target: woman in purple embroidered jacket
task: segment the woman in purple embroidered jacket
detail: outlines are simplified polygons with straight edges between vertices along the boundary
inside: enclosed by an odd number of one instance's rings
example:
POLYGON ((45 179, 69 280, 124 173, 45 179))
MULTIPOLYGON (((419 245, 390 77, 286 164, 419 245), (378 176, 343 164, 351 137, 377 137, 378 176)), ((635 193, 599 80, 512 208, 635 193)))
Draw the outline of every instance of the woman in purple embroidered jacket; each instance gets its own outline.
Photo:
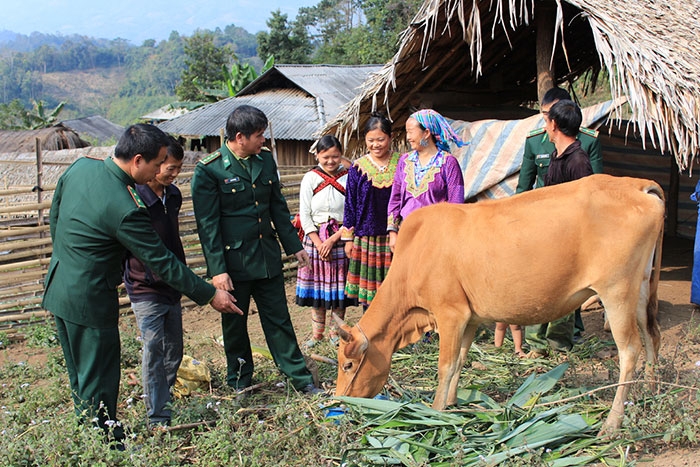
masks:
MULTIPOLYGON (((346 299, 344 292, 348 260, 345 254, 344 245, 340 240, 344 209, 347 171, 341 163, 342 153, 342 146, 336 137, 327 134, 316 143, 316 156, 319 166, 305 174, 300 185, 299 204, 299 212, 302 227, 305 233, 303 244, 310 258, 309 266, 298 269, 297 275, 296 298, 297 305, 312 307, 313 338, 304 344, 306 348, 311 348, 323 339, 326 326, 327 310, 331 310, 342 319, 345 313, 346 299)), ((338 338, 333 319, 331 320, 330 340, 337 344, 338 338)))
POLYGON ((345 291, 346 296, 366 308, 371 302, 378 288, 385 278, 391 263, 392 255, 387 231, 386 216, 391 189, 399 157, 399 153, 392 153, 392 124, 383 114, 372 113, 365 127, 365 141, 368 153, 356 160, 348 172, 344 216, 344 232, 341 239, 345 241, 345 251, 350 260, 345 291))
POLYGON ((461 140, 443 116, 431 109, 424 109, 414 113, 406 120, 406 136, 412 151, 401 156, 396 171, 389 202, 387 227, 390 237, 390 246, 393 251, 401 222, 412 212, 421 207, 441 202, 464 203, 464 185, 462 172, 458 162, 449 152, 449 142, 459 147, 469 144, 461 140))

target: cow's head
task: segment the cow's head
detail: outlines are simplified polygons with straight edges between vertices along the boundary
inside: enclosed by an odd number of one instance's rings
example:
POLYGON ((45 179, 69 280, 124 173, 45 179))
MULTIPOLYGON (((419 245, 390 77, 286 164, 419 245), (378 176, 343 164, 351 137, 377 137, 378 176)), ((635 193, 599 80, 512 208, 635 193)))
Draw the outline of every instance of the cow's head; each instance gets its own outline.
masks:
POLYGON ((336 386, 336 395, 341 395, 357 397, 373 397, 379 393, 387 379, 389 371, 390 363, 376 348, 372 348, 371 344, 359 325, 351 327, 336 317, 340 339, 338 354, 338 374, 336 386))

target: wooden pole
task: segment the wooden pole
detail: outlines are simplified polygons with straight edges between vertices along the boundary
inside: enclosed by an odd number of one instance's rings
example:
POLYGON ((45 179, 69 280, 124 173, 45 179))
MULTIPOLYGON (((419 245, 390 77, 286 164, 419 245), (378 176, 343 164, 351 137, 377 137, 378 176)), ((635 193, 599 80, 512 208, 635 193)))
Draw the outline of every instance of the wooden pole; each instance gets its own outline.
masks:
MULTIPOLYGON (((41 206, 42 200, 42 193, 43 189, 42 186, 43 164, 43 157, 40 138, 35 138, 36 156, 37 175, 36 180, 37 180, 36 185, 33 189, 37 194, 37 203, 41 206)), ((44 225, 44 210, 40 207, 38 210, 38 226, 44 225)), ((40 237, 44 237, 44 233, 40 232, 40 237)))
POLYGON ((553 69, 552 56, 554 37, 555 9, 553 5, 543 2, 538 2, 535 12, 536 36, 536 52, 537 82, 538 102, 541 103, 545 93, 550 89, 555 86, 555 70, 553 69))
MULTIPOLYGON (((269 122, 270 139, 271 143, 271 148, 273 157, 275 164, 275 165, 279 167, 279 165, 276 147, 276 141, 275 141, 271 122, 269 122)), ((281 174, 280 177, 281 179, 281 174)))
POLYGON ((669 154, 669 158, 671 162, 668 197, 667 202, 667 229, 673 236, 677 236, 678 218, 678 203, 680 187, 680 170, 677 164, 676 158, 669 154))

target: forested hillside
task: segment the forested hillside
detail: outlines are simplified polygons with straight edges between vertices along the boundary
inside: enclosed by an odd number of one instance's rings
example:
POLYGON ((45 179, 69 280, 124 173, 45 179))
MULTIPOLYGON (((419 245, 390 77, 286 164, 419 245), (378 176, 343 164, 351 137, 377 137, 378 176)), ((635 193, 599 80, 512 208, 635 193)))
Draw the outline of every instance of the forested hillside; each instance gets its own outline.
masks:
POLYGON ((27 36, 0 30, 0 128, 9 129, 17 126, 18 119, 11 113, 30 109, 40 103, 47 110, 65 102, 59 118, 66 119, 102 115, 119 124, 126 125, 137 121, 139 116, 180 98, 191 101, 198 94, 207 99, 226 97, 231 91, 226 82, 234 75, 233 68, 251 65, 258 73, 265 62, 273 56, 276 63, 376 64, 385 62, 395 53, 399 34, 406 28, 422 3, 418 0, 320 0, 316 6, 301 8, 294 19, 274 10, 267 22, 269 30, 253 35, 241 27, 230 25, 211 31, 198 29, 190 38, 175 31, 164 41, 147 40, 137 46, 122 38, 108 40, 76 35, 67 36, 37 33, 27 36))
MULTIPOLYGON (((130 45, 125 39, 99 40, 82 36, 58 36, 35 33, 30 36, 19 36, 14 40, 0 45, 0 103, 7 104, 16 99, 26 104, 32 101, 44 100, 48 106, 54 106, 63 101, 67 102, 61 117, 67 119, 99 114, 121 124, 131 123, 149 110, 175 100, 175 88, 185 67, 184 37, 175 32, 167 40, 157 43, 151 39, 138 46, 130 45)), ((249 60, 256 55, 255 36, 238 27, 231 25, 220 31, 211 32, 218 47, 229 46, 239 60, 249 60)))

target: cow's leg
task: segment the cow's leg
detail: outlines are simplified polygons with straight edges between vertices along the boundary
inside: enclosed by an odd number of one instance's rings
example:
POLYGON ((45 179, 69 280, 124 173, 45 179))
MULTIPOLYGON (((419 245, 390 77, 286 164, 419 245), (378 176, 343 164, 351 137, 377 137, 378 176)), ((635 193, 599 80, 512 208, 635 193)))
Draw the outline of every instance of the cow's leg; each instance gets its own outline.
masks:
POLYGON ((438 369, 438 385, 432 406, 435 410, 443 410, 446 406, 449 399, 448 394, 453 383, 456 386, 461 368, 461 355, 460 355, 466 323, 463 318, 459 319, 457 317, 464 316, 464 312, 460 312, 451 308, 445 307, 443 316, 452 318, 438 324, 440 332, 438 369))
POLYGON ((457 404, 457 396, 458 384, 461 371, 467 358, 468 352, 475 336, 478 325, 474 324, 468 324, 462 337, 457 370, 450 382, 448 391, 447 402, 447 406, 457 404))
MULTIPOLYGON (((633 379, 637 360, 642 349, 642 344, 637 321, 637 308, 641 305, 640 294, 634 293, 621 293, 613 299, 604 300, 613 337, 619 352, 619 363, 620 369, 619 382, 610 412, 600 431, 602 435, 612 433, 620 427, 623 419, 624 409, 624 404, 629 392, 629 385, 622 384, 633 379)), ((643 301, 646 306, 646 295, 643 301)), ((636 291, 640 291, 637 286, 636 291)))

